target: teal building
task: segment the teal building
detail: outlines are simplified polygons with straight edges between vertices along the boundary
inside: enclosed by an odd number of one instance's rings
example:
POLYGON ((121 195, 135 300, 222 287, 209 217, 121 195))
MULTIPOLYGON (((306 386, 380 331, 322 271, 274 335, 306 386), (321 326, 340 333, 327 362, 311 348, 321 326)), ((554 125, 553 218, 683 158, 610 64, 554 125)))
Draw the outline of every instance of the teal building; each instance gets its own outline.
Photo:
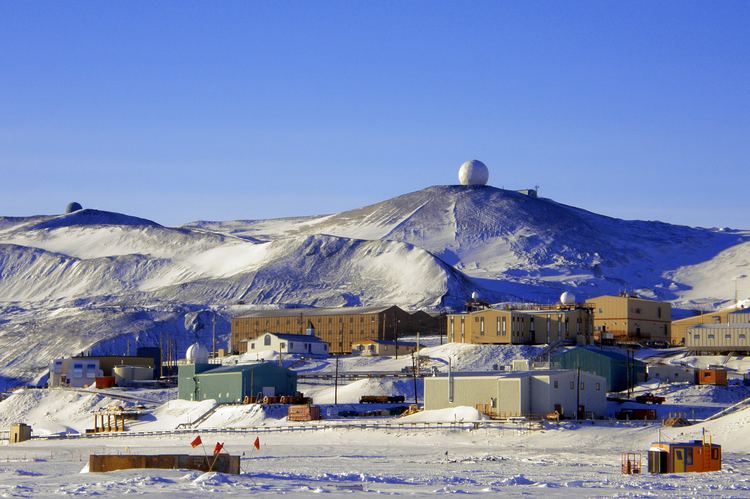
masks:
POLYGON ((267 362, 255 364, 228 366, 219 366, 212 364, 191 364, 179 366, 178 373, 178 385, 179 399, 197 401, 213 399, 220 403, 241 403, 246 396, 269 396, 294 395, 297 391, 297 376, 295 372, 279 366, 274 363, 267 362))
POLYGON ((646 364, 635 359, 628 360, 627 356, 616 351, 587 347, 577 347, 564 350, 552 356, 552 362, 563 369, 576 369, 580 367, 582 371, 589 372, 604 377, 607 381, 607 392, 616 392, 627 390, 629 380, 633 386, 646 380, 646 364))

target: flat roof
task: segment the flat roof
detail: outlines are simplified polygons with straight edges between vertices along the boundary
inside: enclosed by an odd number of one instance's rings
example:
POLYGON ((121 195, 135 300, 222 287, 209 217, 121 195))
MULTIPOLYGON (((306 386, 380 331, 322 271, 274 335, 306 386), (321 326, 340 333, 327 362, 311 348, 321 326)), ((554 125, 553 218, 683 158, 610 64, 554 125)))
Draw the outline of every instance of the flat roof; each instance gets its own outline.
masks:
MULTIPOLYGON (((320 338, 316 336, 306 334, 282 333, 269 332, 263 334, 269 334, 275 336, 280 339, 288 341, 297 341, 311 343, 327 343, 320 338)), ((257 338, 246 340, 247 341, 256 341, 260 336, 257 338)))
POLYGON ((269 317, 299 317, 300 315, 307 316, 338 315, 356 315, 380 313, 398 306, 392 305, 391 306, 369 307, 344 307, 322 308, 297 308, 281 309, 261 310, 251 311, 235 317, 236 318, 269 317))
POLYGON ((202 375, 213 374, 220 374, 242 372, 254 369, 264 365, 271 364, 276 365, 275 363, 267 362, 260 362, 262 363, 246 364, 241 364, 229 366, 223 366, 201 372, 197 374, 198 376, 202 375))
MULTIPOLYGON (((496 378, 527 377, 536 375, 549 376, 558 374, 575 373, 574 369, 531 369, 533 370, 515 371, 481 372, 454 372, 450 375, 455 378, 496 378)), ((436 376, 431 376, 439 378, 449 378, 449 373, 441 373, 436 376)), ((599 376, 592 373, 581 371, 581 374, 592 376, 599 376)), ((426 377, 423 379, 428 379, 431 377, 426 377)))

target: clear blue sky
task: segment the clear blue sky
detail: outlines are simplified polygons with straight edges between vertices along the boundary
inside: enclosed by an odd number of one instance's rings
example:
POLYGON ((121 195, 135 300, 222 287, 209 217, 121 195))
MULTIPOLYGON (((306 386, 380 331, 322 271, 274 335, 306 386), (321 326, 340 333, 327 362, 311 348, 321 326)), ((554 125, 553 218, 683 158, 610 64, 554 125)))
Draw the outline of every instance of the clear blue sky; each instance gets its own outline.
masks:
POLYGON ((326 213, 358 207, 431 185, 456 183, 457 166, 465 159, 480 158, 491 168, 490 184, 513 189, 541 185, 541 195, 608 215, 695 225, 749 228, 750 198, 750 1, 569 2, 501 1, 199 1, 56 2, 4 1, 0 7, 0 216, 61 212, 68 201, 77 200, 85 206, 128 213, 173 225, 199 219, 225 220, 326 213))

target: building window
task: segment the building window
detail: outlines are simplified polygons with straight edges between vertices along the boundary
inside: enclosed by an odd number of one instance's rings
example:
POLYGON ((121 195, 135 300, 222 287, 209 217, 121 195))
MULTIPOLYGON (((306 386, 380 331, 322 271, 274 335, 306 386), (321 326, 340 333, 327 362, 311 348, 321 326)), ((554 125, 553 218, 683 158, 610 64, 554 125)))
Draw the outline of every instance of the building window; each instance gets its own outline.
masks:
POLYGON ((715 339, 715 335, 713 334, 708 334, 707 338, 710 339, 715 339))
POLYGON ((507 326, 506 317, 502 317, 502 335, 505 336, 507 335, 507 326))
POLYGON ((580 390, 584 390, 584 382, 580 382, 580 390))
POLYGON ((712 316, 713 321, 715 324, 719 324, 721 323, 721 319, 720 316, 712 316))
POLYGON ((731 334, 725 334, 725 339, 727 340, 731 340, 732 336, 731 334))
POLYGON ((480 318, 480 336, 484 336, 484 317, 480 318))
POLYGON ((700 334, 694 334, 694 340, 700 340, 700 334))
POLYGON ((255 342, 251 343, 251 349, 255 349, 255 343, 253 343, 255 342))
POLYGON ((744 340, 746 339, 746 335, 744 333, 740 333, 742 334, 739 334, 739 339, 744 340))
POLYGON ((570 388, 571 390, 575 389, 575 383, 572 381, 570 381, 570 388))
POLYGON ((83 377, 83 364, 74 364, 73 369, 73 378, 79 378, 83 377))
POLYGON ((270 335, 266 335, 264 338, 264 345, 266 346, 270 346, 271 344, 271 337, 270 335))
POLYGON ((558 389, 559 386, 558 381, 559 380, 555 380, 554 379, 553 384, 554 389, 558 389))
POLYGON ((657 310, 657 314, 658 318, 661 318, 662 316, 662 311, 661 307, 658 307, 657 310))
POLYGON ((496 335, 498 335, 498 337, 501 333, 501 319, 502 318, 498 317, 496 319, 496 335))
POLYGON ((596 391, 600 391, 601 387, 601 384, 597 382, 595 385, 595 389, 596 391))
MULTIPOLYGON (((282 349, 282 350, 286 347, 286 343, 285 342, 281 342, 280 345, 280 349, 282 349)), ((290 348, 292 344, 290 342, 290 348)))

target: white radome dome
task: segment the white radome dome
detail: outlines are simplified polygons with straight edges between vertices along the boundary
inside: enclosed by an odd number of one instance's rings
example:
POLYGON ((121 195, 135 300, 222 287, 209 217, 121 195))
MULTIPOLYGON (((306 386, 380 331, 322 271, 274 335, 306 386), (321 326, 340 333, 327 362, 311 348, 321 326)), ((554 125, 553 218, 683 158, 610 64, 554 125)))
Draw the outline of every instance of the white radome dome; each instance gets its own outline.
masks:
POLYGON ((471 293, 471 299, 475 301, 476 301, 479 299, 480 295, 477 291, 475 291, 471 293))
POLYGON ((203 346, 197 342, 188 347, 185 356, 187 363, 192 364, 198 364, 202 363, 204 364, 208 362, 209 354, 207 349, 203 346))
POLYGON ((486 185, 489 179, 489 171, 487 166, 482 162, 478 160, 470 160, 463 163, 460 167, 458 174, 459 181, 461 185, 486 185))
POLYGON ((574 294, 566 291, 561 294, 560 299, 560 303, 563 305, 568 306, 572 306, 576 304, 576 298, 574 294))

